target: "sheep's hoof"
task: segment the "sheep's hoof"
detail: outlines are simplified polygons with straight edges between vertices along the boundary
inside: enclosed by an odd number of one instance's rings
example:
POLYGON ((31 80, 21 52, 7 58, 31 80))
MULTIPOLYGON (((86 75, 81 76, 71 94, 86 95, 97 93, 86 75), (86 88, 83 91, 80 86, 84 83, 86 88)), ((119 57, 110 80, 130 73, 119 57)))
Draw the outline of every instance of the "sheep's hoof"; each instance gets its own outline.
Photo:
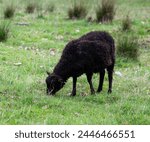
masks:
POLYGON ((108 91, 108 94, 111 94, 112 92, 112 90, 110 88, 108 91))
POLYGON ((101 89, 99 90, 98 88, 97 93, 99 93, 103 90, 101 89))
POLYGON ((70 95, 70 97, 75 97, 75 95, 70 95))
POLYGON ((94 95, 95 93, 94 89, 93 91, 92 89, 91 94, 94 95))
POLYGON ((73 93, 69 96, 73 97, 76 96, 76 95, 77 94, 73 93))

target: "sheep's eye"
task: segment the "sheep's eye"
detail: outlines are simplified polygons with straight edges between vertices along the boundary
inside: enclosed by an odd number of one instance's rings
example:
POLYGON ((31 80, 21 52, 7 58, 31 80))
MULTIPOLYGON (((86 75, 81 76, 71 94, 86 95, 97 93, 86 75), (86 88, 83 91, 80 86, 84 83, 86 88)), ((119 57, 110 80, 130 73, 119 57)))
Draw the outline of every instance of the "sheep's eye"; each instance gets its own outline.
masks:
POLYGON ((54 88, 53 84, 49 84, 51 85, 49 86, 52 91, 54 88))
POLYGON ((51 89, 54 90, 54 86, 52 86, 51 89))

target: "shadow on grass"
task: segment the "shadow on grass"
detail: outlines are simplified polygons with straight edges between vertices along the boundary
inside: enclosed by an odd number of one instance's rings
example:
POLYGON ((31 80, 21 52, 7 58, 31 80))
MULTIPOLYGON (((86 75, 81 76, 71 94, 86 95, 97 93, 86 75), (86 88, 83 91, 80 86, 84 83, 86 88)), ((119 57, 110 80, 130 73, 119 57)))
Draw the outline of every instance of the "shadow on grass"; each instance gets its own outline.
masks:
POLYGON ((103 104, 112 104, 117 102, 120 98, 119 96, 112 93, 113 94, 101 93, 99 94, 92 95, 82 96, 77 96, 73 97, 64 95, 59 95, 53 96, 59 99, 63 100, 67 101, 65 100, 76 102, 80 102, 98 104, 98 105, 103 104))

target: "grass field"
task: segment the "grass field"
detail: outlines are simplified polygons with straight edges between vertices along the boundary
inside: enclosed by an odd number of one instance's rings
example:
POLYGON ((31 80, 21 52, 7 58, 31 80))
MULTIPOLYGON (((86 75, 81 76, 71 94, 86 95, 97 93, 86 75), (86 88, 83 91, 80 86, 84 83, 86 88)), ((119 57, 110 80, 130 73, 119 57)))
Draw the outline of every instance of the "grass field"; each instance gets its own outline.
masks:
MULTIPOLYGON (((49 2, 54 4, 55 6, 54 12, 43 14, 43 16, 38 16, 37 12, 30 14, 25 13, 25 2, 20 0, 15 0, 14 3, 17 7, 15 14, 9 25, 11 26, 8 39, 6 42, 0 42, 0 124, 150 124, 150 14, 150 0, 117 0, 117 9, 115 18, 111 24, 99 24, 95 22, 91 23, 86 20, 67 20, 67 9, 71 3, 71 0, 49 0, 49 2), (46 96, 46 89, 45 78, 47 77, 46 70, 52 71, 59 59, 64 46, 72 39, 77 38, 86 33, 93 30, 104 30, 109 32, 115 38, 116 42, 121 32, 120 30, 122 18, 129 13, 133 21, 132 32, 139 36, 140 46, 140 54, 137 61, 117 56, 115 70, 121 72, 122 76, 114 75, 113 89, 113 93, 109 95, 107 93, 108 81, 105 75, 104 88, 101 94, 90 95, 90 90, 85 75, 78 78, 77 87, 77 96, 73 97, 69 97, 72 87, 72 78, 69 79, 63 89, 58 92, 55 96, 46 96)), ((88 16, 94 15, 94 11, 97 0, 92 1, 88 0, 88 4, 90 8, 88 16)), ((99 76, 96 73, 93 78, 94 87, 97 88, 99 76)), ((0 0, 0 10, 7 4, 5 0, 0 0)), ((0 22, 3 22, 3 11, 1 10, 0 22)))

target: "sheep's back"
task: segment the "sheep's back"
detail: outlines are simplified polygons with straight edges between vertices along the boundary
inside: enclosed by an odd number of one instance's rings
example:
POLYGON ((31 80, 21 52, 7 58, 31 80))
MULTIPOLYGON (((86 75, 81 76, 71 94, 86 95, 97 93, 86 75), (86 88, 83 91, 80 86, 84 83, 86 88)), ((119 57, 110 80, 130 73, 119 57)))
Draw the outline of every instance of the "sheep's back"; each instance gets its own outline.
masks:
POLYGON ((115 44, 114 40, 110 34, 104 31, 94 31, 90 32, 84 35, 77 39, 70 42, 68 43, 74 45, 79 42, 87 40, 90 41, 94 41, 98 42, 97 41, 101 42, 105 42, 105 43, 109 44, 109 48, 111 49, 110 53, 111 52, 112 59, 115 60, 115 44))
POLYGON ((104 42, 100 41, 95 41, 81 40, 83 41, 74 42, 74 41, 69 43, 65 48, 62 55, 61 60, 68 62, 69 65, 72 65, 69 67, 74 69, 73 70, 81 71, 82 72, 86 72, 90 71, 94 72, 98 72, 102 69, 106 68, 112 64, 111 55, 110 51, 111 53, 110 45, 104 42))
POLYGON ((100 41, 91 41, 83 40, 85 41, 80 41, 78 44, 77 49, 78 47, 77 51, 80 56, 79 59, 81 58, 85 58, 85 60, 90 60, 92 62, 93 66, 100 66, 101 68, 105 68, 111 65, 112 63, 111 54, 111 50, 110 45, 104 42, 100 41))
POLYGON ((80 42, 82 40, 87 40, 94 41, 98 40, 101 41, 106 42, 111 45, 113 46, 114 44, 114 40, 110 34, 104 31, 93 31, 91 32, 90 32, 84 35, 79 38, 80 42))
POLYGON ((82 36, 77 40, 76 41, 80 40, 80 41, 84 40, 95 41, 105 42, 105 43, 109 44, 110 51, 112 60, 113 60, 113 64, 115 61, 115 42, 113 38, 108 32, 102 31, 93 31, 91 32, 90 32, 82 36))

